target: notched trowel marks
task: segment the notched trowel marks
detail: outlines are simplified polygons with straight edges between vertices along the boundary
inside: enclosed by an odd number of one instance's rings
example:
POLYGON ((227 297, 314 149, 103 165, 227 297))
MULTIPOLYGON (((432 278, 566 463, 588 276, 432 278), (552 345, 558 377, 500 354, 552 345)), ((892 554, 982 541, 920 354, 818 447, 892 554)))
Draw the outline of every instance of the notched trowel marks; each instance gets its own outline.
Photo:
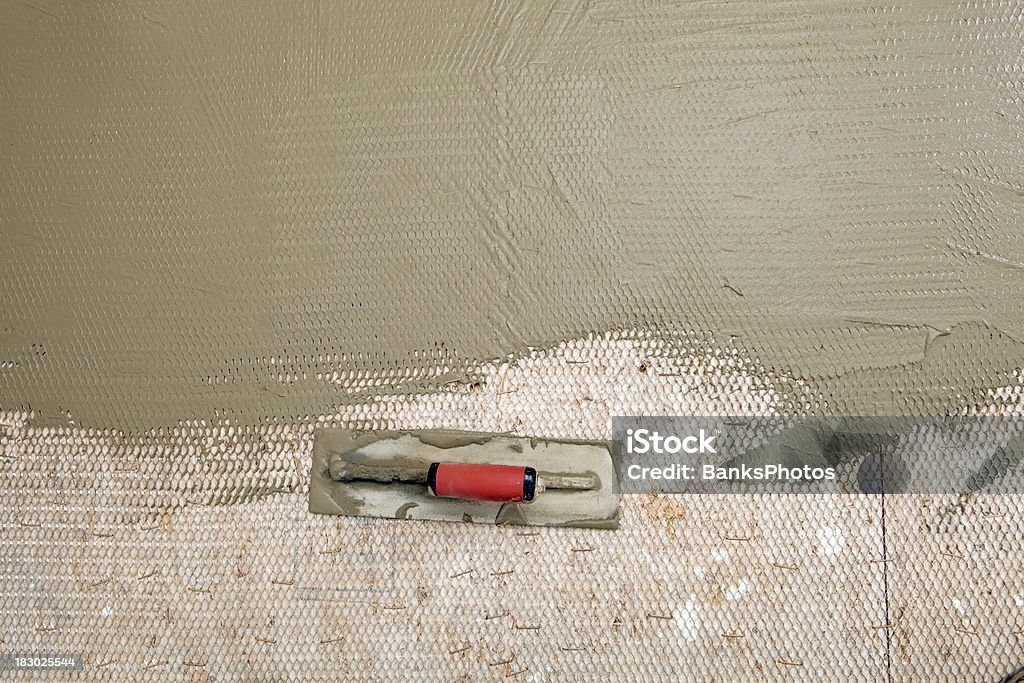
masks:
MULTIPOLYGON (((849 373, 884 360, 891 367, 920 354, 918 331, 845 322, 853 318, 947 327, 982 318, 1011 336, 1024 334, 1018 177, 1022 150, 1008 74, 1020 66, 1019 36, 1010 29, 1019 24, 1014 3, 971 3, 944 14, 927 2, 900 2, 887 12, 870 3, 636 3, 608 0, 553 10, 551 3, 477 4, 455 23, 447 3, 282 6, 255 13, 225 7, 201 11, 173 0, 162 6, 158 42, 145 15, 123 11, 104 24, 86 3, 62 5, 59 51, 41 33, 38 13, 18 3, 4 3, 0 115, 6 135, 0 177, 0 396, 6 409, 69 410, 79 425, 145 427, 220 415, 252 424, 274 416, 296 422, 384 392, 411 394, 442 383, 438 367, 468 381, 475 366, 607 330, 708 331, 723 340, 734 334, 761 365, 799 377, 837 377, 835 392, 859 401, 878 383, 849 373), (268 15, 281 30, 263 31, 268 15)), ((1022 366, 1021 351, 1005 357, 986 345, 959 360, 962 379, 981 386, 996 369, 1022 366)))
POLYGON ((339 429, 323 429, 316 432, 310 481, 309 509, 313 513, 410 519, 423 519, 520 525, 543 525, 618 528, 618 499, 610 451, 606 442, 552 441, 504 435, 448 431, 403 432, 393 431, 364 432, 339 429), (532 467, 551 476, 592 476, 596 484, 588 490, 547 489, 537 494, 536 499, 528 503, 496 503, 434 497, 423 483, 406 483, 406 473, 426 470, 432 462, 495 464, 532 467), (391 482, 342 479, 345 466, 373 466, 374 476, 391 482))

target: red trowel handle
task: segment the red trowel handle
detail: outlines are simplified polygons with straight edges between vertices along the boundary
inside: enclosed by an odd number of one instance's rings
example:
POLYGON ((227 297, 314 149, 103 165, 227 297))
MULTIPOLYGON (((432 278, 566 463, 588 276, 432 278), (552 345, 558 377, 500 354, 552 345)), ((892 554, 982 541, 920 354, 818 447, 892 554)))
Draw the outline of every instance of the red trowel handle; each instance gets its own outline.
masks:
POLYGON ((440 497, 499 502, 528 502, 533 499, 537 488, 537 471, 532 467, 486 464, 446 463, 432 463, 428 471, 427 484, 433 494, 440 497))

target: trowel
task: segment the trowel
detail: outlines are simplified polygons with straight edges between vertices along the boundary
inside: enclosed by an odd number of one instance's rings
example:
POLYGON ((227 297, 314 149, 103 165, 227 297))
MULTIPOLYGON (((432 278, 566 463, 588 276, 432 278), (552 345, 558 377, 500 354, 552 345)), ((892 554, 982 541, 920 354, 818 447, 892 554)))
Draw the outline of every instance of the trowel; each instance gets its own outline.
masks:
POLYGON ((447 431, 394 432, 323 429, 315 433, 309 507, 313 513, 401 519, 425 519, 500 524, 618 528, 618 495, 611 453, 607 442, 555 441, 496 434, 447 431))

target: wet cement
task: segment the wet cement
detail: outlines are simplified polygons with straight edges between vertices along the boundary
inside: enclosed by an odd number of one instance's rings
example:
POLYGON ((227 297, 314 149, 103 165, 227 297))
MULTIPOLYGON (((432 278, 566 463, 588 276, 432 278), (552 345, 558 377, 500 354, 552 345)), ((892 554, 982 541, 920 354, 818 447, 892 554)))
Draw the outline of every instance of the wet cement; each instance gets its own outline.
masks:
POLYGON ((1024 364, 1024 240, 1024 140, 1020 135, 1020 35, 987 27, 1015 26, 1013 3, 939 7, 928 1, 685 4, 643 7, 617 0, 584 3, 530 1, 506 5, 327 5, 170 2, 154 7, 6 3, 0 10, 0 122, 4 131, 0 183, 0 405, 33 409, 46 420, 133 427, 220 416, 247 424, 276 419, 301 419, 384 392, 404 393, 475 380, 478 363, 610 330, 645 330, 692 354, 686 335, 699 333, 751 360, 751 373, 800 378, 827 410, 859 414, 925 411, 973 401, 977 393, 1006 384, 1024 364))

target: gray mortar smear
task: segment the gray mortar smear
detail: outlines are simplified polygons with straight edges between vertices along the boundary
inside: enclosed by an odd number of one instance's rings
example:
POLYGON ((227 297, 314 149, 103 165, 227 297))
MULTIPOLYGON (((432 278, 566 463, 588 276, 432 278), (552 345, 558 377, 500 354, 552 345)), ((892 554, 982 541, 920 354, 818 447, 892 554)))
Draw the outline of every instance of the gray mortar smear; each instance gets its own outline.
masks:
POLYGON ((301 420, 381 392, 407 393, 475 379, 478 364, 613 330, 638 330, 672 343, 696 332, 711 349, 733 345, 758 369, 799 377, 836 412, 859 414, 917 412, 970 402, 1024 366, 1024 139, 1020 135, 1019 36, 977 28, 1004 24, 1005 5, 940 8, 926 0, 902 2, 885 12, 868 3, 736 3, 644 6, 615 0, 589 3, 526 1, 514 13, 477 3, 451 8, 398 3, 386 10, 329 3, 311 20, 289 2, 250 12, 224 3, 165 3, 155 23, 146 14, 65 3, 46 13, 20 2, 0 7, 0 122, 4 131, 0 174, 0 408, 33 408, 44 421, 137 428, 173 424, 187 418, 226 418, 245 425, 276 419, 301 420), (301 21, 301 30, 262 31, 263 25, 301 21))
POLYGON ((309 510, 315 513, 407 519, 424 519, 516 525, 574 526, 613 529, 618 528, 618 497, 613 463, 607 442, 553 441, 506 435, 442 431, 401 432, 361 432, 339 429, 322 429, 315 433, 310 481, 309 510), (431 462, 469 462, 531 466, 542 472, 570 475, 593 474, 599 486, 587 491, 544 490, 531 503, 503 504, 438 498, 430 494, 425 484, 354 482, 336 481, 332 474, 340 461, 368 464, 380 469, 425 471, 431 462))

